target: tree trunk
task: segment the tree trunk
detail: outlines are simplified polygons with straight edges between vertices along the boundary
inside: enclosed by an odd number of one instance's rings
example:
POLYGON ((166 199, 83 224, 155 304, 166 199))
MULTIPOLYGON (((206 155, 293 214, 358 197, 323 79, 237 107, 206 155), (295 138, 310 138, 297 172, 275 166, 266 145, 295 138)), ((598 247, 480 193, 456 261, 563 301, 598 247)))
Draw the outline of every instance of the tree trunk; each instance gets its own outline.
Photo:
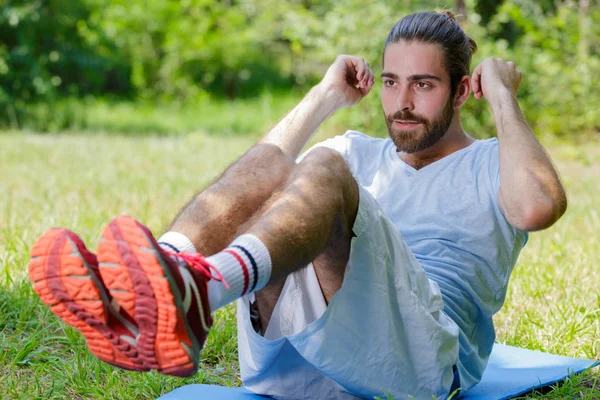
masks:
POLYGON ((579 7, 579 25, 580 29, 579 52, 582 61, 586 59, 589 55, 589 36, 591 27, 589 13, 589 0, 580 0, 579 7))
POLYGON ((464 0, 456 0, 455 7, 455 17, 458 22, 462 25, 467 19, 467 10, 466 5, 464 0))

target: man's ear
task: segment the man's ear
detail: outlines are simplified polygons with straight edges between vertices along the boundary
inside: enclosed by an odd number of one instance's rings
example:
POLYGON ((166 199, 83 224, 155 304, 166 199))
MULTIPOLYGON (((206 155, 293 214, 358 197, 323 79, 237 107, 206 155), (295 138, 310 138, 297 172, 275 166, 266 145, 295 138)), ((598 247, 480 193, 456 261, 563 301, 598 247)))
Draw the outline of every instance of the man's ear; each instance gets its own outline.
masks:
POLYGON ((471 91, 471 85, 470 76, 466 75, 462 77, 457 89, 454 100, 454 104, 453 104, 455 108, 460 108, 466 102, 470 95, 471 91))

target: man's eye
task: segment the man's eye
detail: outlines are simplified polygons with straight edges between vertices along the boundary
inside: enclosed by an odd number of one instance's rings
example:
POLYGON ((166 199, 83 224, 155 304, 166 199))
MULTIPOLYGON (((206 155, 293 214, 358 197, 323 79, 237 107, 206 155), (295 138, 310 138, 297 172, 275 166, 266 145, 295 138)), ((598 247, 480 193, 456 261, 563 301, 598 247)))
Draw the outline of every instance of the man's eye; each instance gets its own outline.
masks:
POLYGON ((384 83, 385 86, 390 87, 394 86, 395 82, 392 80, 385 80, 384 83))
POLYGON ((417 82, 417 87, 423 89, 428 88, 431 86, 428 83, 424 82, 417 82))

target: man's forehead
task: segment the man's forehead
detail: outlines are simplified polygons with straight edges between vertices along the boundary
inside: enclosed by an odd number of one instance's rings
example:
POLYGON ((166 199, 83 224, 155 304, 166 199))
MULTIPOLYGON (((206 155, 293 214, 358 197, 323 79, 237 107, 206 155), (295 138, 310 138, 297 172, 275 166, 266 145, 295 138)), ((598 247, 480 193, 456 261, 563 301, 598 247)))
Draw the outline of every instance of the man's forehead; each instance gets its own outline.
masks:
POLYGON ((427 75, 436 76, 443 80, 448 79, 447 73, 443 65, 443 56, 440 48, 435 44, 427 44, 415 41, 408 42, 404 41, 387 45, 384 55, 383 75, 388 74, 392 74, 397 76, 401 79, 409 76, 420 75, 427 75))

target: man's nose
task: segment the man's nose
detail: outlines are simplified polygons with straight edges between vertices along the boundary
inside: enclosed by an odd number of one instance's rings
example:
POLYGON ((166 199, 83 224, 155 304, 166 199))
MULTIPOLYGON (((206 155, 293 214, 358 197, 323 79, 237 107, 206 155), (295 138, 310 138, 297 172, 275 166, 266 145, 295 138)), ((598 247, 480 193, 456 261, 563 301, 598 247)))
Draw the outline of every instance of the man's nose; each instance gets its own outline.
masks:
POLYGON ((408 86, 404 86, 398 91, 397 102, 396 106, 398 110, 403 111, 410 111, 414 109, 414 105, 411 92, 408 86))

